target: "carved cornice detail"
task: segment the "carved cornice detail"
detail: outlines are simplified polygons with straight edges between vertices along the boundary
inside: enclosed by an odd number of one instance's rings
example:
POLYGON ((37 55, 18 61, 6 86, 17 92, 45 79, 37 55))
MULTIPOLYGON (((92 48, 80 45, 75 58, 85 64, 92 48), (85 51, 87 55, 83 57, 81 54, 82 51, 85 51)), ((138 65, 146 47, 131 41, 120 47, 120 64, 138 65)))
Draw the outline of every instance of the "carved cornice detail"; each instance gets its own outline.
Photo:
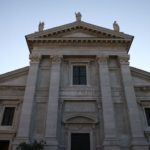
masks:
POLYGON ((122 39, 118 38, 114 39, 115 38, 99 38, 91 37, 93 38, 89 37, 77 37, 79 38, 73 37, 57 38, 44 38, 40 37, 42 38, 30 39, 31 42, 50 43, 62 43, 60 44, 66 43, 70 43, 81 44, 82 42, 82 44, 86 43, 84 44, 91 43, 89 44, 94 43, 107 43, 105 44, 112 43, 122 43, 120 44, 125 43, 130 43, 130 40, 126 39, 122 39))
POLYGON ((123 56, 119 56, 119 60, 121 65, 129 65, 129 61, 130 57, 129 55, 121 55, 123 56))
POLYGON ((39 63, 41 58, 41 55, 37 54, 30 54, 29 57, 31 63, 39 63))
POLYGON ((62 55, 54 55, 50 56, 52 64, 60 64, 63 57, 62 55))

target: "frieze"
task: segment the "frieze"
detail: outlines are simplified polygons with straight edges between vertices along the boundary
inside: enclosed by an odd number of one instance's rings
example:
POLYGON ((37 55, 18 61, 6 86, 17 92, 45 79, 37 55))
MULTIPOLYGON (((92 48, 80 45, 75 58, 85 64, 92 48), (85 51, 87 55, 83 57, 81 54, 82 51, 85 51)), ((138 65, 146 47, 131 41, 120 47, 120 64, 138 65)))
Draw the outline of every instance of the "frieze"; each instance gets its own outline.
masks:
POLYGON ((96 112, 97 108, 95 107, 97 107, 95 101, 66 101, 65 100, 64 105, 63 109, 64 107, 64 112, 70 112, 68 113, 73 112, 83 112, 81 113, 90 112, 91 113, 96 112))
MULTIPOLYGON (((65 129, 68 130, 74 130, 78 131, 83 130, 81 131, 85 130, 87 130, 91 129, 89 130, 93 129, 93 124, 67 124, 66 122, 65 127, 65 129)), ((68 134, 68 132, 65 133, 68 134)))
POLYGON ((73 90, 61 90, 60 95, 63 96, 78 96, 76 97, 80 96, 78 97, 83 96, 95 96, 93 97, 98 96, 100 96, 100 91, 96 90, 85 90, 79 89, 75 89, 73 90))

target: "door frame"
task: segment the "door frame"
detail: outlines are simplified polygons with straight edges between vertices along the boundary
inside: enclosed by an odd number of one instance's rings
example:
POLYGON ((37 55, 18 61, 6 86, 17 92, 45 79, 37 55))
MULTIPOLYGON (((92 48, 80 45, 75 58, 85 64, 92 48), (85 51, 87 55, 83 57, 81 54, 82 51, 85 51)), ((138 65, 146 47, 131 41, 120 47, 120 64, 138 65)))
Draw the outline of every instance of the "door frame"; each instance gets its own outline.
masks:
POLYGON ((68 131, 68 136, 67 140, 68 138, 67 143, 67 150, 71 150, 71 134, 74 133, 80 133, 78 134, 82 133, 80 134, 84 133, 88 133, 90 138, 89 141, 90 139, 90 150, 94 150, 93 147, 93 132, 88 130, 89 131, 83 130, 80 130, 76 131, 68 131))
POLYGON ((7 141, 8 143, 8 150, 10 150, 11 145, 10 140, 5 139, 1 139, 0 137, 0 141, 7 141))

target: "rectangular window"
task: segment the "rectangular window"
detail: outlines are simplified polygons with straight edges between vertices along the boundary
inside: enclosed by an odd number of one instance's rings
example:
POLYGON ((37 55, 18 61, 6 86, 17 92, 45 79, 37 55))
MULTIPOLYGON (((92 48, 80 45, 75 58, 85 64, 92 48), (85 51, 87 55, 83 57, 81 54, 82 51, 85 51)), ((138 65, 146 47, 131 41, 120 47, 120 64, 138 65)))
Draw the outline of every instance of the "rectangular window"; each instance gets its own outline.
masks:
POLYGON ((148 126, 150 126, 150 108, 145 108, 145 112, 147 121, 148 126))
POLYGON ((86 71, 86 66, 73 66, 73 85, 86 85, 87 84, 86 71))
POLYGON ((5 107, 5 108, 2 121, 1 125, 6 126, 11 126, 13 122, 14 113, 15 111, 15 107, 5 107))

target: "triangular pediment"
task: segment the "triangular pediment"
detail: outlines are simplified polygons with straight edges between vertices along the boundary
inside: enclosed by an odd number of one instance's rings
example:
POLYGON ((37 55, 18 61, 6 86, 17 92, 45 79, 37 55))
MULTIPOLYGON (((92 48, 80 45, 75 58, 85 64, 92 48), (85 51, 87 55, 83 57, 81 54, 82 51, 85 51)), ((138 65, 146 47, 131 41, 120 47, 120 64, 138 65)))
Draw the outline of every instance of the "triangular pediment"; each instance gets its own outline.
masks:
POLYGON ((71 32, 63 35, 60 37, 95 37, 95 35, 89 33, 81 32, 83 31, 78 31, 76 32, 71 32))
POLYGON ((16 70, 0 75, 0 86, 25 86, 26 84, 27 77, 28 73, 28 69, 30 68, 27 67, 26 67, 16 70))
POLYGON ((131 67, 131 72, 133 81, 135 86, 142 86, 140 85, 145 86, 150 86, 150 73, 136 68, 131 67))
POLYGON ((115 30, 108 29, 98 26, 81 21, 79 22, 75 22, 68 24, 60 26, 53 28, 38 32, 33 33, 26 36, 27 39, 33 38, 37 38, 58 37, 95 37, 118 38, 124 39, 127 38, 133 38, 133 36, 125 34, 121 32, 113 31, 115 30))
POLYGON ((67 30, 64 32, 59 32, 56 34, 55 35, 51 34, 46 36, 46 35, 39 37, 40 38, 114 38, 123 39, 122 37, 118 37, 113 35, 112 36, 108 34, 99 32, 96 32, 92 30, 88 30, 80 27, 80 29, 76 28, 71 30, 67 30))
MULTIPOLYGON (((129 43, 129 46, 132 42, 133 38, 133 36, 126 34, 125 33, 116 31, 91 24, 81 21, 77 21, 72 23, 71 23, 45 30, 33 33, 26 36, 27 43, 29 47, 29 49, 32 49, 33 47, 33 42, 37 41, 44 42, 52 41, 52 43, 57 42, 62 43, 62 39, 63 40, 66 42, 73 42, 76 40, 83 40, 85 43, 86 41, 84 40, 94 40, 94 42, 99 42, 107 40, 108 41, 113 41, 114 39, 115 43, 117 41, 121 42, 124 41, 129 43)), ((93 42, 91 41, 90 41, 91 43, 93 42)))

